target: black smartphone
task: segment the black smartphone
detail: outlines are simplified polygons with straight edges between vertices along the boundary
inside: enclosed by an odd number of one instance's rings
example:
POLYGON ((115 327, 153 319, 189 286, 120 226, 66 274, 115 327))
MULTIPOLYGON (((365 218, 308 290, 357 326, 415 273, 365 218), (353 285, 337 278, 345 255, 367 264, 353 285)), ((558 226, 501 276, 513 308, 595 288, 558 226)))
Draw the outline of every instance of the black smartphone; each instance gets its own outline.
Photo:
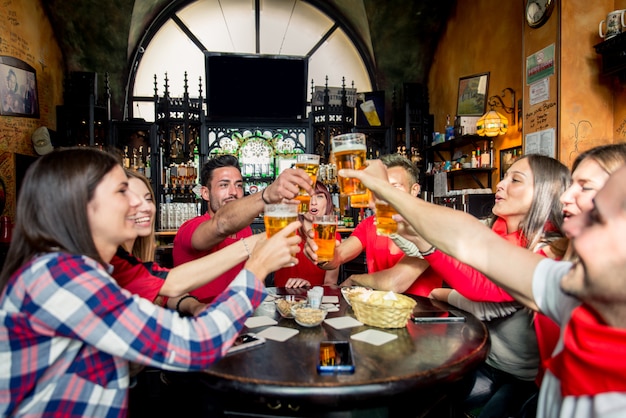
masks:
POLYGON ((319 361, 317 367, 318 374, 320 374, 354 373, 355 367, 354 367, 352 351, 350 342, 346 341, 321 341, 319 349, 319 361))
POLYGON ((451 311, 418 311, 412 313, 411 320, 415 323, 442 323, 461 322, 465 322, 465 317, 463 316, 456 315, 451 311))
POLYGON ((256 335, 251 333, 246 333, 238 336, 235 341, 231 347, 227 352, 228 355, 234 353, 251 348, 259 346, 266 342, 265 338, 256 335))

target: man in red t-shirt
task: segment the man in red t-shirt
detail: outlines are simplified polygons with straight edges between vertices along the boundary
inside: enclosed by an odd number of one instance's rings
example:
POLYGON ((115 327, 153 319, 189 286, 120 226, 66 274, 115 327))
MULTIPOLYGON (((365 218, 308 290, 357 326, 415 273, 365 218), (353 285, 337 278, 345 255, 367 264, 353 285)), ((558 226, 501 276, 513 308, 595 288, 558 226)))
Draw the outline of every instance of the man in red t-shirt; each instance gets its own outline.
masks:
MULTIPOLYGON (((350 236, 336 247, 334 261, 318 264, 322 269, 332 269, 352 260, 365 250, 368 273, 353 275, 343 282, 342 285, 361 285, 383 290, 389 290, 401 293, 409 293, 427 297, 432 289, 441 287, 442 281, 440 277, 434 273, 427 262, 421 259, 405 256, 403 251, 387 236, 377 235, 374 215, 360 222, 350 236)), ((388 177, 390 182, 393 186, 414 196, 419 195, 420 187, 418 180, 418 170, 411 161, 399 154, 388 154, 380 158, 387 168, 388 177)), ((314 253, 309 246, 313 239, 307 239, 305 250, 309 258, 314 253)))
MULTIPOLYGON (((245 237, 252 235, 250 225, 264 209, 264 204, 281 202, 285 199, 292 200, 298 193, 299 187, 303 187, 307 192, 312 193, 310 178, 303 169, 288 169, 283 171, 276 180, 261 192, 244 197, 243 180, 237 158, 231 155, 224 155, 210 160, 203 166, 201 174, 201 197, 208 202, 208 212, 203 215, 190 219, 179 228, 173 243, 173 256, 174 266, 196 259, 225 247, 245 237)), ((189 293, 199 298, 201 302, 208 303, 226 287, 243 267, 242 263, 214 280, 189 293)))

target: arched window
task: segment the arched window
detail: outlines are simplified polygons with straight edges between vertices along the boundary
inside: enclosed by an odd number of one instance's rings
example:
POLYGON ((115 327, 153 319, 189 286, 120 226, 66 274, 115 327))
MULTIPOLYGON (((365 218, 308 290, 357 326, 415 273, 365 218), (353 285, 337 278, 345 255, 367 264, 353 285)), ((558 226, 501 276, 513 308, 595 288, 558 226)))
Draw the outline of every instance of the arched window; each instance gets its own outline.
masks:
MULTIPOLYGON (((351 28, 340 20, 325 1, 283 0, 198 0, 166 12, 164 23, 147 35, 133 65, 129 87, 130 94, 126 116, 154 121, 153 99, 156 80, 158 94, 163 95, 166 73, 168 80, 168 89, 171 97, 182 97, 184 90, 184 74, 187 73, 188 90, 190 97, 197 97, 200 87, 206 96, 205 73, 205 52, 213 52, 296 56, 308 58, 308 82, 318 86, 328 85, 334 87, 353 87, 362 92, 372 91, 374 86, 372 60, 368 49, 351 28)), ((310 102, 310 85, 307 96, 310 102)))

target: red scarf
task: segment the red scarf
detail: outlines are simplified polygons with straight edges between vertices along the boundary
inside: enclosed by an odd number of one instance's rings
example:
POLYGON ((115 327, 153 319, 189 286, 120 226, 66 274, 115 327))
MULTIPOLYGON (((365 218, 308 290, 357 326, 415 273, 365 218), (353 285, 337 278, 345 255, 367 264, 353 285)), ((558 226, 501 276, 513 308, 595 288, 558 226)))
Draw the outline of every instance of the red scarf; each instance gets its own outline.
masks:
POLYGON ((563 396, 593 396, 601 393, 612 392, 626 392, 626 330, 616 328, 606 325, 601 318, 585 305, 581 305, 572 312, 572 316, 564 331, 564 348, 559 354, 546 361, 546 367, 561 381, 561 391, 563 396))

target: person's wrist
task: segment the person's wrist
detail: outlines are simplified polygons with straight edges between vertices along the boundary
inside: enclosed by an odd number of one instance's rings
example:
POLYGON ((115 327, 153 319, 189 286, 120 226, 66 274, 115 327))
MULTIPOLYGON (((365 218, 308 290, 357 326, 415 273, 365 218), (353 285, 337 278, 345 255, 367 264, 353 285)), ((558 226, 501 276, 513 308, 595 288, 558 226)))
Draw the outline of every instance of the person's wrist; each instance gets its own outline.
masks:
POLYGON ((268 188, 269 187, 267 187, 262 190, 261 197, 262 201, 266 204, 271 204, 271 201, 266 200, 265 193, 268 188))
POLYGON ((198 298, 192 295, 185 295, 179 299, 176 305, 176 310, 182 318, 182 316, 187 316, 187 313, 181 310, 183 301, 187 300, 188 299, 194 299, 199 302, 198 298))

